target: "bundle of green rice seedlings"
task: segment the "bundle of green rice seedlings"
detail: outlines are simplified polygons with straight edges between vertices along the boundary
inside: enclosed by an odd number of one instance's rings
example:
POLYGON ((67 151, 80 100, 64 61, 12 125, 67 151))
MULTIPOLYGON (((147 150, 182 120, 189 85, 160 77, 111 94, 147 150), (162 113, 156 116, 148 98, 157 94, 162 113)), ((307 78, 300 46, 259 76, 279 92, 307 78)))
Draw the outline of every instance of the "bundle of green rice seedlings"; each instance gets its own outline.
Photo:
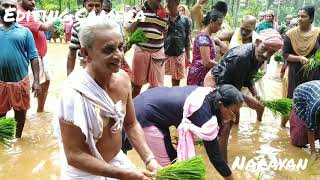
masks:
POLYGON ((271 110, 275 116, 280 117, 280 116, 289 117, 290 111, 291 113, 292 105, 292 100, 287 98, 283 98, 285 99, 279 99, 266 101, 262 101, 263 106, 264 106, 271 110))
POLYGON ((253 80, 255 82, 261 79, 262 79, 265 74, 265 72, 258 71, 254 77, 253 80))
POLYGON ((257 180, 263 180, 263 175, 260 171, 256 179, 257 180))
POLYGON ((317 69, 320 69, 320 49, 318 49, 316 53, 310 58, 309 57, 309 61, 305 64, 303 66, 304 73, 303 73, 306 78, 309 74, 311 72, 317 69))
POLYGON ((136 31, 129 35, 128 40, 127 47, 128 51, 132 46, 134 44, 142 43, 147 42, 148 39, 146 38, 145 34, 141 28, 137 28, 136 31))
POLYGON ((157 172, 157 180, 205 180, 205 166, 203 158, 201 156, 197 156, 185 161, 179 161, 165 167, 157 172))
POLYGON ((274 56, 274 60, 277 62, 283 62, 284 60, 282 53, 278 52, 276 52, 274 56))
POLYGON ((16 122, 14 118, 8 118, 2 117, 4 118, 0 118, 0 142, 6 145, 9 145, 11 140, 14 138, 16 127, 16 122))

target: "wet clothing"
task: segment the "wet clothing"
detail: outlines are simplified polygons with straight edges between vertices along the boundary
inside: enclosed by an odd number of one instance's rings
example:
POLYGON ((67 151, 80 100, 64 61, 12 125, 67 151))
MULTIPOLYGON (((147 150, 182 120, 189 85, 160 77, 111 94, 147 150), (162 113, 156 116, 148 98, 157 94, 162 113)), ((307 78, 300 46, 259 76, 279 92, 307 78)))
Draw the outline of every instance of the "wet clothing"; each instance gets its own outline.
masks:
POLYGON ((202 62, 202 56, 201 58, 200 48, 201 46, 205 46, 210 48, 210 58, 211 60, 215 60, 216 56, 215 45, 214 43, 208 34, 204 32, 200 32, 197 36, 194 41, 193 52, 193 57, 191 65, 190 65, 188 74, 187 79, 187 84, 190 85, 195 85, 202 86, 203 84, 204 79, 206 75, 209 71, 210 69, 204 66, 202 62))
POLYGON ((304 83, 300 85, 294 90, 293 99, 293 109, 290 116, 290 135, 292 144, 300 147, 305 146, 308 142, 308 131, 315 132, 315 139, 319 139, 320 135, 320 81, 318 80, 316 81, 311 81, 304 83))
POLYGON ((27 75, 24 79, 18 82, 6 82, 0 81, 0 100, 1 98, 0 105, 0 114, 4 114, 6 113, 12 109, 20 111, 27 111, 30 107, 30 88, 29 86, 30 82, 28 77, 27 75))
POLYGON ((214 78, 216 78, 217 85, 227 84, 231 84, 240 90, 243 86, 250 87, 254 85, 253 79, 259 69, 263 63, 263 62, 254 61, 255 57, 254 53, 255 51, 255 47, 253 43, 249 43, 244 45, 240 47, 236 47, 230 50, 223 57, 219 65, 211 69, 211 73, 214 78))
POLYGON ((1 48, 0 55, 0 81, 9 82, 18 82, 24 79, 28 73, 28 67, 31 60, 38 57, 38 53, 36 47, 32 34, 30 30, 16 23, 14 23, 7 29, 0 28, 0 50, 1 48))
MULTIPOLYGON (((169 88, 165 87, 157 88, 150 89, 139 95, 134 99, 134 103, 136 114, 137 119, 143 128, 155 126, 161 131, 164 137, 163 139, 165 143, 167 153, 172 161, 176 158, 177 154, 171 142, 169 127, 172 126, 178 127, 181 122, 183 115, 183 108, 185 101, 190 94, 198 87, 196 86, 188 86, 184 87, 175 87, 169 88)), ((212 163, 220 174, 225 177, 231 175, 231 171, 219 150, 219 145, 216 137, 213 141, 203 141, 208 155, 212 163)), ((212 118, 212 116, 216 116, 220 118, 219 112, 212 106, 207 97, 206 97, 202 105, 199 110, 193 113, 189 118, 192 123, 199 127, 200 127, 212 118)))
POLYGON ((294 90, 293 99, 293 104, 299 118, 305 122, 305 125, 309 131, 314 131, 319 128, 320 120, 320 80, 316 80, 318 81, 311 81, 304 83, 300 85, 294 90))
MULTIPOLYGON (((291 143, 296 146, 301 147, 303 147, 308 144, 308 130, 304 121, 298 117, 298 116, 294 108, 293 108, 291 112, 289 120, 290 126, 290 135, 291 143)), ((315 132, 315 139, 319 139, 320 137, 320 128, 319 128, 313 132, 315 132)))

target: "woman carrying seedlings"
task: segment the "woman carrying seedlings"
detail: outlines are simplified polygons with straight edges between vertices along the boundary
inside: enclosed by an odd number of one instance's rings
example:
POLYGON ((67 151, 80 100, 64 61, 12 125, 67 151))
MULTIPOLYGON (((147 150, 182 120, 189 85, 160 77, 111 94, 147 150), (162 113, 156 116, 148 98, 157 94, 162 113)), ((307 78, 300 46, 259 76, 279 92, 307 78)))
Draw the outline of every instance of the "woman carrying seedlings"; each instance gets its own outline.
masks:
MULTIPOLYGON (((293 28, 288 31, 284 39, 283 54, 289 68, 288 75, 288 93, 287 97, 292 99, 294 89, 299 85, 305 82, 313 80, 320 80, 320 70, 315 70, 311 72, 306 76, 304 74, 303 65, 308 62, 309 58, 315 54, 320 47, 320 28, 316 27, 312 25, 314 19, 315 9, 313 6, 305 6, 298 11, 298 20, 299 24, 298 27, 293 28)), ((285 127, 287 120, 283 120, 280 124, 285 127)))
POLYGON ((304 83, 300 85, 294 90, 293 97, 293 104, 294 108, 290 118, 290 128, 291 144, 301 147, 307 145, 305 144, 310 144, 311 150, 311 154, 316 154, 315 144, 314 141, 320 138, 320 80, 314 80, 316 81, 311 81, 304 83))
POLYGON ((190 66, 187 78, 187 85, 195 85, 202 86, 205 76, 211 68, 217 65, 216 56, 215 44, 211 38, 210 38, 212 34, 220 30, 223 22, 224 16, 220 11, 215 10, 208 12, 203 22, 206 27, 199 32, 194 41, 193 50, 193 57, 192 62, 190 66))
POLYGON ((241 94, 234 86, 226 84, 213 89, 208 87, 189 86, 183 87, 161 87, 148 90, 134 98, 134 104, 137 118, 143 129, 148 144, 154 154, 157 161, 163 166, 168 165, 178 157, 179 160, 185 160, 195 155, 194 150, 193 138, 190 139, 191 135, 195 135, 202 139, 206 150, 211 162, 220 174, 226 179, 232 179, 232 173, 219 149, 219 144, 217 138, 220 127, 225 123, 235 120, 235 112, 238 112, 243 102, 243 98, 241 94), (169 127, 172 126, 178 127, 179 136, 178 153, 173 146, 171 141, 169 127), (182 142, 190 142, 188 145, 182 142))

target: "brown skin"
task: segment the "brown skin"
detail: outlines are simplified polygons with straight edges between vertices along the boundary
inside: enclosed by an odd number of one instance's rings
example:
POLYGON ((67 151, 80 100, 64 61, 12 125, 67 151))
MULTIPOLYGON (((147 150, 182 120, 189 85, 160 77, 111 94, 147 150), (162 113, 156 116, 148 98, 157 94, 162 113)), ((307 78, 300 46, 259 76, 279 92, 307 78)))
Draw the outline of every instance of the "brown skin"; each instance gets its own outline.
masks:
POLYGON ((243 19, 240 29, 240 32, 243 40, 243 44, 250 43, 252 42, 252 34, 255 29, 256 23, 256 19, 252 16, 247 16, 247 18, 243 19))
POLYGON ((184 15, 185 11, 184 7, 180 6, 178 9, 180 15, 184 15))
MULTIPOLYGON (((37 99, 38 101, 38 105, 37 112, 43 112, 44 110, 45 103, 47 96, 48 91, 50 83, 50 81, 48 80, 41 84, 40 85, 42 90, 37 99)), ((35 7, 35 1, 33 0, 20 0, 19 3, 22 8, 27 11, 33 11, 35 7)), ((44 31, 51 31, 54 25, 54 21, 49 21, 42 23, 39 28, 39 30, 44 31)), ((58 17, 61 17, 65 14, 63 13, 58 17)), ((56 41, 55 37, 54 40, 55 41, 56 41)), ((61 42, 61 39, 60 40, 61 42)))
MULTIPOLYGON (((161 2, 163 0, 147 0, 147 4, 151 7, 151 9, 155 11, 159 8, 160 8, 161 2)), ((130 32, 134 32, 137 28, 137 26, 140 21, 138 20, 137 22, 133 22, 128 29, 130 32)), ((137 9, 137 11, 141 11, 139 10, 137 9)))
MULTIPOLYGON (((301 9, 298 13, 298 19, 299 25, 298 27, 301 32, 306 33, 311 30, 312 19, 310 17, 307 13, 306 11, 302 10, 301 9)), ((303 64, 307 63, 308 59, 306 57, 302 56, 298 56, 296 55, 290 54, 287 59, 289 63, 290 62, 299 62, 303 64)))
MULTIPOLYGON (((243 44, 250 43, 252 42, 252 32, 255 31, 256 21, 255 17, 251 16, 245 16, 242 21, 240 28, 240 32, 243 40, 243 44)), ((221 33, 216 37, 222 41, 228 41, 230 42, 234 33, 235 32, 223 32, 225 33, 221 33)))
MULTIPOLYGON (((100 13, 102 5, 101 4, 100 0, 87 0, 84 5, 84 6, 89 13, 92 11, 95 11, 97 15, 98 14, 100 13)), ((68 55, 67 58, 67 75, 68 75, 73 71, 75 64, 76 59, 76 55, 77 49, 69 49, 68 55)), ((85 67, 85 64, 82 64, 83 67, 85 67)))
MULTIPOLYGON (((244 95, 244 100, 247 105, 252 109, 256 110, 257 114, 257 120, 260 121, 262 120, 262 116, 264 111, 264 107, 261 103, 260 101, 261 97, 257 95, 257 91, 254 85, 252 87, 248 87, 250 91, 254 98, 244 95)), ((256 48, 255 49, 255 59, 253 60, 263 62, 270 58, 275 52, 275 51, 270 48, 266 47, 263 42, 260 41, 262 40, 257 40, 255 44, 256 48)), ((219 139, 220 149, 221 152, 224 153, 225 158, 227 161, 227 145, 228 139, 233 122, 230 121, 228 124, 227 122, 222 130, 221 128, 221 135, 219 139)), ((206 76, 204 80, 204 86, 216 87, 216 81, 214 77, 212 76, 210 71, 209 71, 206 76)), ((239 123, 238 118, 239 120, 239 111, 232 111, 236 114, 236 119, 235 123, 237 124, 239 123)))
POLYGON ((258 16, 259 23, 260 22, 264 20, 265 14, 264 12, 260 12, 258 16))
MULTIPOLYGON (((41 91, 41 88, 39 84, 39 65, 38 58, 35 58, 31 60, 31 66, 34 78, 34 81, 32 85, 32 92, 34 93, 34 97, 38 97, 41 91)), ((19 110, 14 109, 14 117, 17 123, 16 128, 16 138, 21 138, 25 122, 26 118, 26 115, 27 111, 19 110)), ((0 5, 0 9, 17 8, 16 3, 16 1, 12 0, 4 0, 0 5)), ((10 28, 13 23, 16 23, 14 22, 4 22, 1 18, 0 21, 0 28, 6 29, 10 28)), ((0 117, 5 117, 6 115, 6 113, 2 114, 1 113, 0 117)))
MULTIPOLYGON (((155 11, 157 11, 161 6, 161 0, 147 0, 148 5, 155 11)), ((140 94, 140 93, 142 86, 143 85, 137 85, 133 83, 133 87, 132 94, 133 98, 140 94)), ((138 21, 131 24, 128 30, 131 32, 134 32, 137 28, 137 26, 140 21, 138 19, 138 21)), ((151 53, 157 52, 159 50, 150 50, 142 48, 143 49, 148 52, 151 53)), ((149 88, 154 88, 150 86, 149 86, 149 88)), ((176 83, 175 81, 174 83, 176 83)), ((165 37, 165 34, 164 35, 165 37)))
MULTIPOLYGON (((169 13, 169 20, 173 22, 175 21, 179 14, 179 4, 174 0, 169 0, 167 4, 167 6, 169 13)), ((185 49, 186 56, 185 57, 185 62, 190 62, 190 47, 189 47, 185 49)), ((180 80, 174 79, 172 77, 172 86, 179 86, 180 84, 180 80)), ((190 34, 187 36, 190 37, 190 34)), ((183 6, 182 8, 184 9, 183 6)))
MULTIPOLYGON (((298 21, 299 25, 298 27, 301 32, 306 33, 307 33, 311 30, 312 24, 313 19, 311 19, 307 12, 303 10, 300 10, 298 13, 298 21)), ((311 151, 311 155, 316 154, 315 143, 314 144, 315 138, 315 133, 313 132, 308 131, 308 142, 310 145, 311 151)), ((297 56, 290 54, 287 59, 290 62, 299 62, 303 64, 307 63, 308 59, 306 57, 302 56, 297 56)))
MULTIPOLYGON (((35 0, 20 0, 18 1, 20 5, 24 10, 29 11, 33 11, 35 7, 35 0)), ((39 30, 44 31, 51 31, 54 25, 54 21, 49 21, 42 23, 39 28, 39 30)), ((62 16, 63 16, 63 14, 59 15, 62 16)))
POLYGON ((265 17, 266 22, 267 21, 271 21, 272 22, 274 18, 274 12, 272 10, 268 10, 267 12, 266 10, 265 17))
MULTIPOLYGON (((242 103, 238 104, 234 104, 228 107, 225 106, 221 103, 219 103, 219 110, 221 114, 223 122, 222 121, 223 125, 222 128, 220 130, 220 134, 218 138, 220 151, 223 154, 226 161, 227 162, 228 160, 227 155, 227 151, 228 139, 233 122, 235 121, 237 112, 239 112, 242 105, 242 103)), ((231 176, 225 177, 223 178, 227 180, 232 180, 234 179, 232 175, 231 176)))
MULTIPOLYGON (((124 128, 128 136, 131 143, 145 163, 149 158, 154 156, 148 147, 145 140, 142 129, 136 119, 131 94, 131 88, 130 79, 126 73, 120 70, 121 62, 124 58, 123 47, 123 40, 119 34, 111 30, 100 29, 96 31, 95 40, 91 48, 81 48, 81 52, 85 57, 87 64, 86 70, 102 89, 103 88, 113 101, 114 102, 122 101, 126 113, 124 121, 124 128)), ((113 134, 110 129, 115 123, 111 120, 103 130, 102 137, 97 141, 96 146, 104 160, 105 161, 99 160, 92 156, 87 145, 86 145, 84 136, 81 132, 80 128, 68 123, 62 119, 60 119, 61 132, 64 148, 69 165, 76 167, 92 174, 128 180, 135 179, 148 180, 147 175, 151 175, 146 171, 133 171, 112 166, 108 162, 114 158, 120 150, 122 144, 121 135, 121 131, 113 134)), ((153 158, 146 168, 154 173, 155 173, 160 166, 153 158)))
MULTIPOLYGON (((313 21, 307 13, 307 12, 303 10, 299 10, 298 13, 298 21, 299 25, 298 27, 300 31, 304 33, 308 33, 311 29, 312 25, 312 21, 313 21)), ((289 54, 288 58, 287 59, 288 62, 299 62, 302 64, 304 64, 308 62, 308 58, 305 58, 307 57, 297 55, 289 54)), ((281 124, 282 127, 285 127, 288 120, 288 118, 283 118, 281 124)))
POLYGON ((104 10, 107 15, 112 9, 112 4, 111 3, 107 4, 103 3, 102 6, 102 10, 104 10))
MULTIPOLYGON (((210 54, 210 48, 206 46, 200 46, 200 54, 202 59, 202 63, 203 63, 205 67, 210 68, 211 68, 217 65, 218 63, 213 59, 211 59, 210 54)), ((221 29, 221 26, 223 22, 223 18, 219 18, 219 19, 215 21, 211 21, 202 31, 202 32, 206 32, 210 37, 213 33, 215 33, 221 29)))
POLYGON ((287 15, 286 18, 286 26, 289 26, 291 21, 293 18, 293 16, 291 15, 287 15))

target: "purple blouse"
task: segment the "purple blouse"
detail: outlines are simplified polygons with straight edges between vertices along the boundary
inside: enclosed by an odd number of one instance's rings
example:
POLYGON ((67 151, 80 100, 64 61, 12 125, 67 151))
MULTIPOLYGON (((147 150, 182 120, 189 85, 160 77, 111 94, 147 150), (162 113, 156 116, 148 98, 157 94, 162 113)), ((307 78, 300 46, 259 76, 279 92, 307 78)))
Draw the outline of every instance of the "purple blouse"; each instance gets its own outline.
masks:
POLYGON ((210 49, 210 57, 211 59, 215 59, 216 55, 215 49, 215 45, 214 43, 208 34, 204 32, 200 32, 196 37, 194 41, 193 52, 193 59, 189 69, 189 71, 187 79, 187 84, 190 85, 197 85, 202 86, 206 74, 207 74, 210 69, 205 67, 202 63, 202 59, 200 51, 200 47, 203 46, 208 46, 210 49))

